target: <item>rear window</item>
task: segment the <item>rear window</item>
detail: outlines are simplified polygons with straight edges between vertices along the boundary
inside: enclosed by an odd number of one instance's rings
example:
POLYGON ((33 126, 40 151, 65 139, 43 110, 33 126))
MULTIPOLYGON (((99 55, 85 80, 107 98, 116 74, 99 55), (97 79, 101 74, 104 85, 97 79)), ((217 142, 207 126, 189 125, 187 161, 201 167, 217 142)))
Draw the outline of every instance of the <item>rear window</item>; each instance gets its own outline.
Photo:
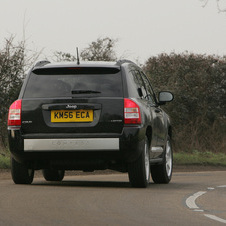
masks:
POLYGON ((43 69, 37 69, 33 71, 30 75, 28 82, 25 89, 24 98, 37 98, 60 97, 79 97, 83 96, 88 97, 92 96, 99 97, 122 97, 122 84, 121 73, 118 68, 47 68, 43 69))

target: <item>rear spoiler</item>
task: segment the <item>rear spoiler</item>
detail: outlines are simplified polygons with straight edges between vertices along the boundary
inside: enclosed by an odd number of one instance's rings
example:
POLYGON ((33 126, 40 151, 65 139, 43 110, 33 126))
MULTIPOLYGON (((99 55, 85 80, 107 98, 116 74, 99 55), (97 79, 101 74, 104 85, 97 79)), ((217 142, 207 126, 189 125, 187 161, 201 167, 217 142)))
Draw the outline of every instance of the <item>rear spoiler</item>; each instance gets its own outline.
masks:
POLYGON ((50 67, 36 68, 36 67, 31 71, 34 73, 38 75, 59 75, 78 74, 114 74, 119 72, 120 71, 120 67, 50 67))

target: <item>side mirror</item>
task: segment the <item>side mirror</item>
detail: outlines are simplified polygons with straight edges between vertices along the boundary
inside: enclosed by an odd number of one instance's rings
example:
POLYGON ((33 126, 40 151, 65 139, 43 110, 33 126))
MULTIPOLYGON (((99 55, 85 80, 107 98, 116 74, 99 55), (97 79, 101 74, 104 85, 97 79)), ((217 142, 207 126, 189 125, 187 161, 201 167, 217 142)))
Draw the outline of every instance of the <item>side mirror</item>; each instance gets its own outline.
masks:
POLYGON ((171 102, 174 98, 173 94, 171 92, 163 91, 161 92, 159 92, 159 96, 158 97, 159 103, 157 104, 162 105, 166 104, 166 102, 171 102))

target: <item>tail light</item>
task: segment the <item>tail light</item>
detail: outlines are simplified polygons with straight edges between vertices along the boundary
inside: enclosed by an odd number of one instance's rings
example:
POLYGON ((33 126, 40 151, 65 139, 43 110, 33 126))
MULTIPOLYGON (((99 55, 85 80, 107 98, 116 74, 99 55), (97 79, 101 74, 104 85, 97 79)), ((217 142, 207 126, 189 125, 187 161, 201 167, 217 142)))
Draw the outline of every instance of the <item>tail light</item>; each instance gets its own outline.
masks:
POLYGON ((17 100, 10 106, 8 116, 8 126, 21 126, 21 106, 22 100, 17 100))
POLYGON ((138 104, 132 100, 130 99, 124 99, 124 123, 127 124, 141 124, 141 119, 140 108, 138 104))

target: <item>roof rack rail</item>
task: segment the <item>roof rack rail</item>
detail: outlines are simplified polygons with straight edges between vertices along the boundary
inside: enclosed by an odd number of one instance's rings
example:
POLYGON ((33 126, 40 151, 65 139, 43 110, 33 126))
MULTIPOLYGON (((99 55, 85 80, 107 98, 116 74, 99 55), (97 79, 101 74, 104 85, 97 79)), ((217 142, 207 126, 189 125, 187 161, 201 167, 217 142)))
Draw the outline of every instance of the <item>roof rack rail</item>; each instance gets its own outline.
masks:
POLYGON ((119 60, 115 63, 120 65, 122 64, 125 63, 133 63, 133 64, 135 63, 129 60, 123 59, 121 60, 119 60))
POLYGON ((33 66, 36 67, 41 67, 52 62, 48 61, 44 60, 45 61, 39 61, 33 66))

